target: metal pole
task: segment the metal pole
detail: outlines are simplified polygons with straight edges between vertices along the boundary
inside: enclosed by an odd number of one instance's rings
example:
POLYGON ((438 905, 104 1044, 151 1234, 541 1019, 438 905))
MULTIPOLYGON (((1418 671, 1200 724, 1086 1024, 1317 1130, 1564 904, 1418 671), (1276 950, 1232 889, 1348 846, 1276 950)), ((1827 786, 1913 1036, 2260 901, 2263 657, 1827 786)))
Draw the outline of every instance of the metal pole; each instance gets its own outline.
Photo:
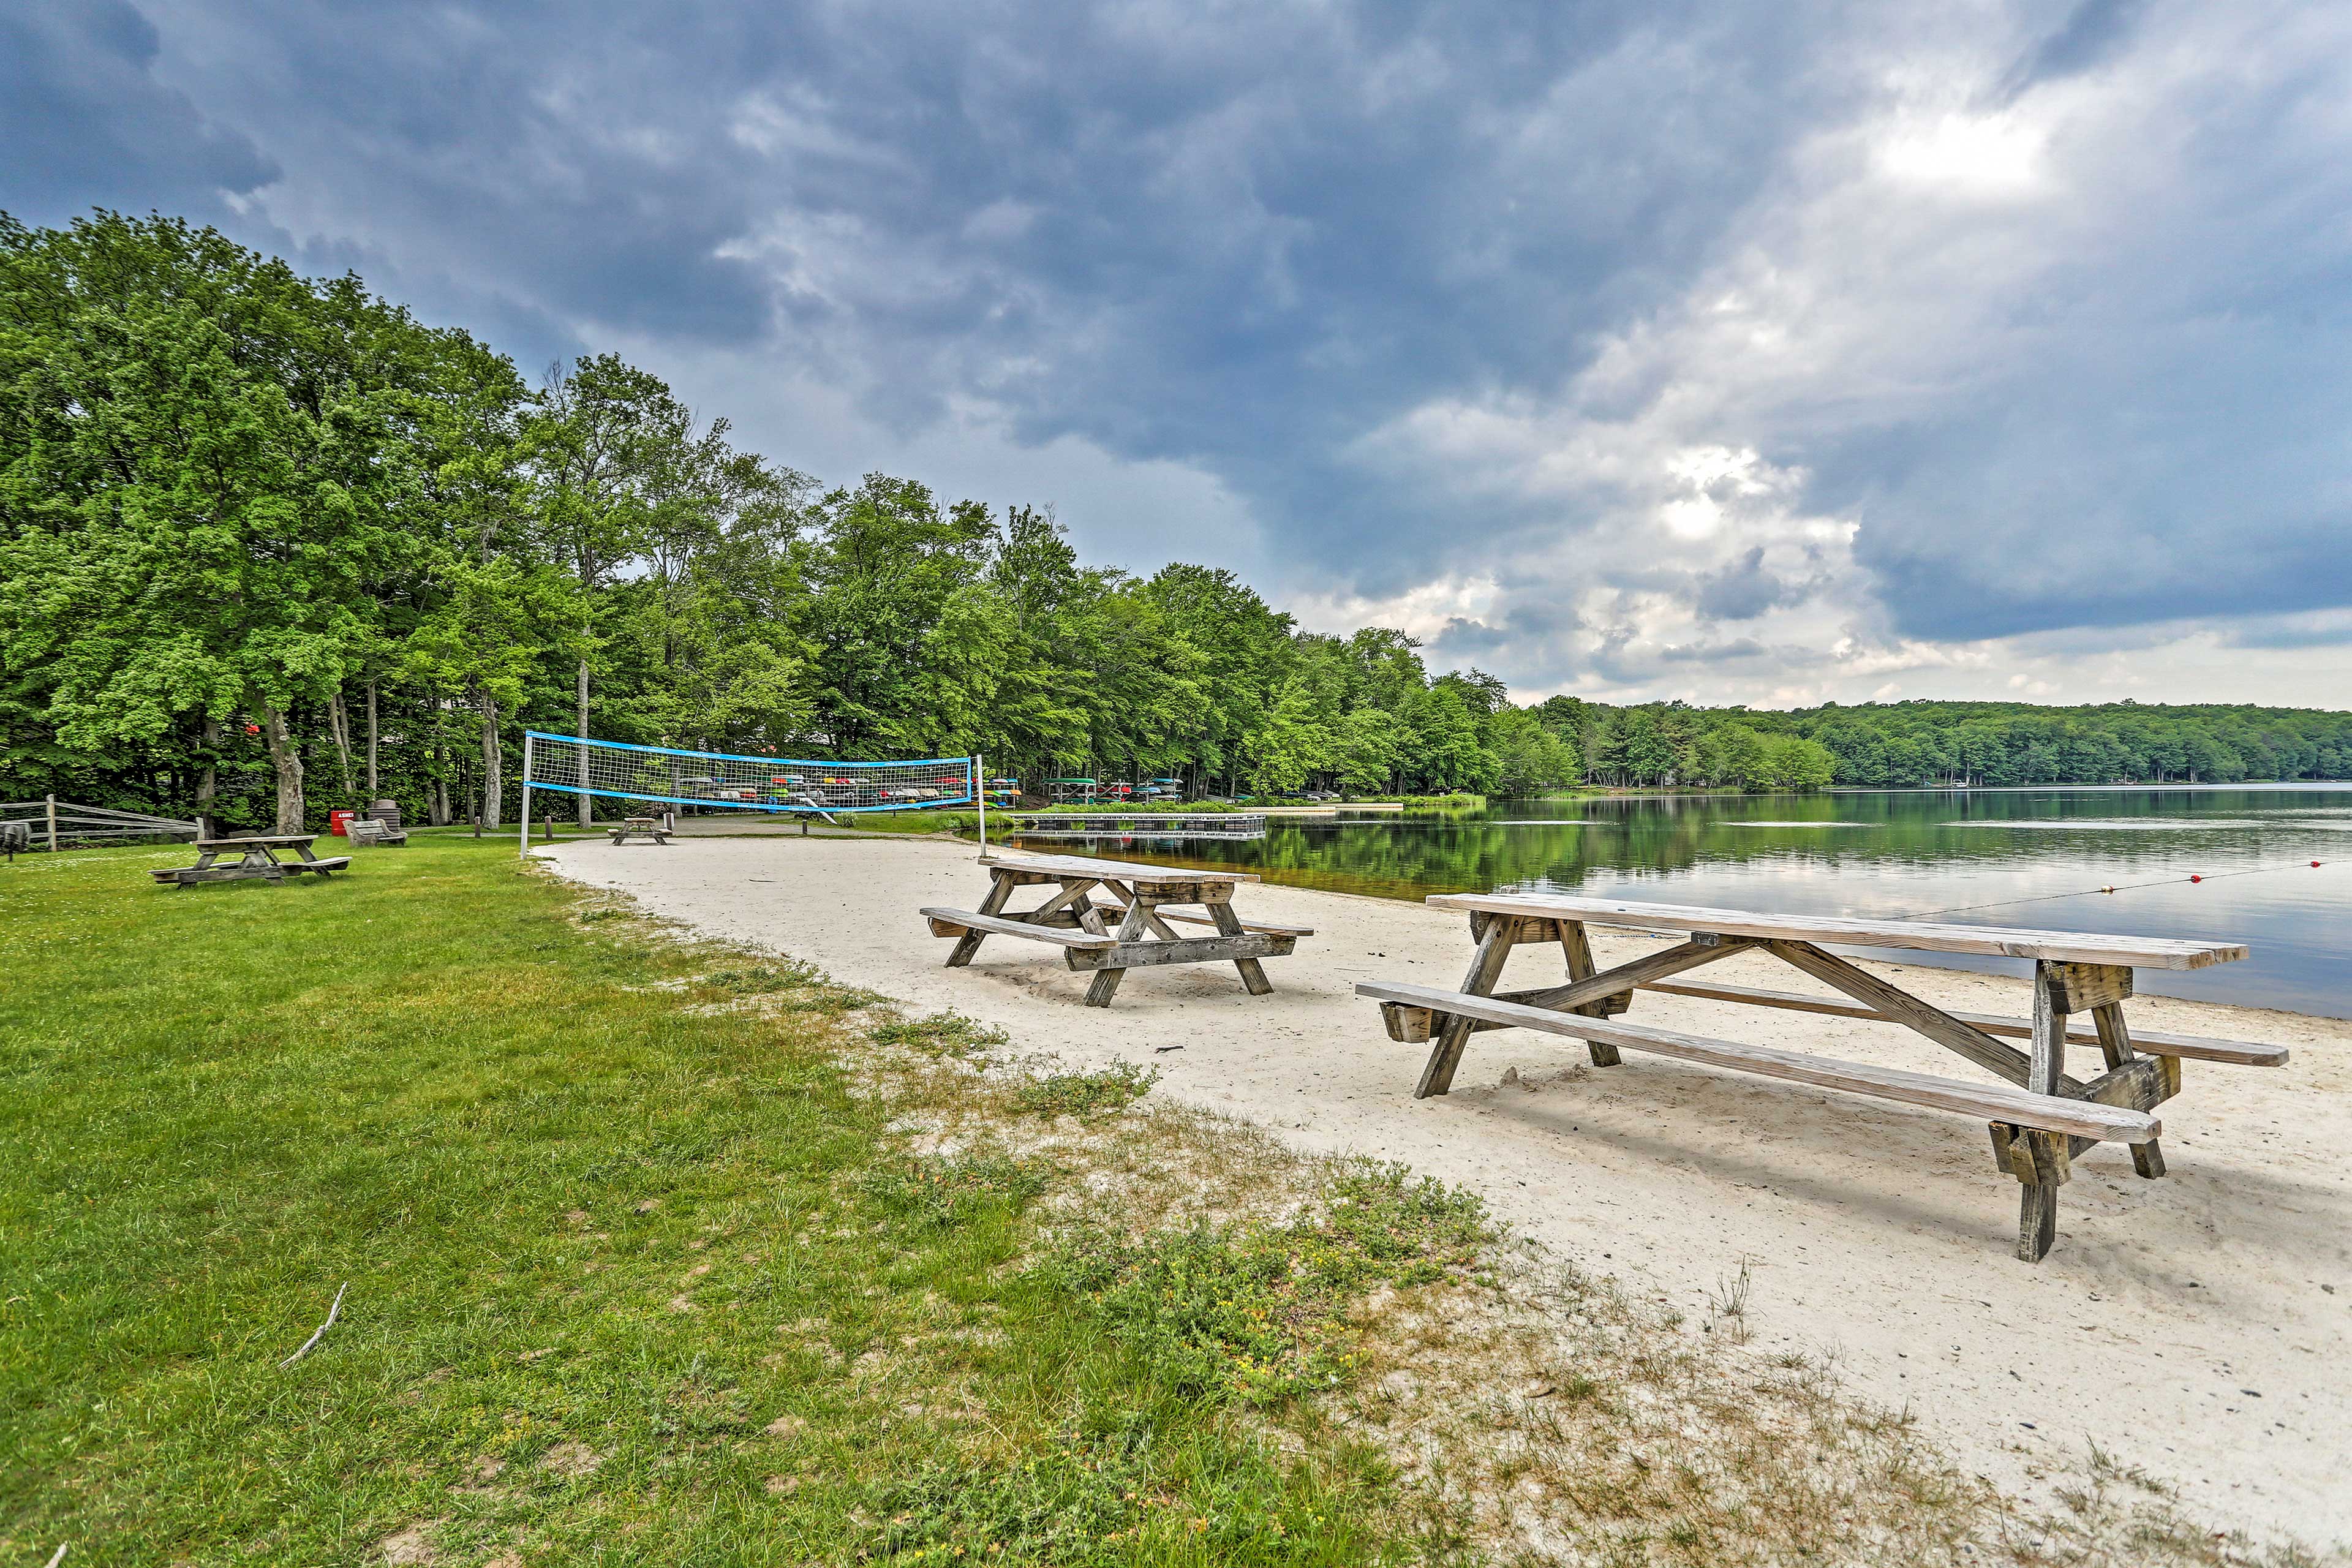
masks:
POLYGON ((982 858, 985 858, 987 854, 986 818, 987 782, 984 770, 984 758, 977 754, 971 759, 979 804, 979 834, 982 858))
POLYGON ((522 757, 520 818, 519 828, 519 859, 527 858, 530 827, 530 788, 533 745, 531 732, 526 730, 522 757))
POLYGON ((55 794, 49 794, 46 797, 47 826, 49 850, 53 855, 58 852, 58 834, 57 816, 57 803, 55 794))

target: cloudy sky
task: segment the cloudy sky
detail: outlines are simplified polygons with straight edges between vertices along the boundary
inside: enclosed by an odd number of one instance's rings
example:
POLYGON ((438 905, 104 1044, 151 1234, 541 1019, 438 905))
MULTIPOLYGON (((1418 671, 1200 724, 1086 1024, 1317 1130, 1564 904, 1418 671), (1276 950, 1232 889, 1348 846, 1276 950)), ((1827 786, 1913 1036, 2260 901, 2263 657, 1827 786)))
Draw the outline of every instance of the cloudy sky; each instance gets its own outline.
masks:
POLYGON ((52 223, 97 205, 184 214, 320 272, 353 268, 432 321, 469 325, 530 368, 608 347, 656 370, 766 455, 836 482, 882 468, 992 502, 1051 501, 1090 558, 1146 572, 1172 558, 1230 565, 1313 628, 1402 625, 1444 666, 1477 663, 1529 700, 1555 691, 1759 703, 1962 695, 2352 703, 2352 5, 2160 0, 1507 4, 892 3, 321 5, 301 0, 0 0, 0 208, 52 223))

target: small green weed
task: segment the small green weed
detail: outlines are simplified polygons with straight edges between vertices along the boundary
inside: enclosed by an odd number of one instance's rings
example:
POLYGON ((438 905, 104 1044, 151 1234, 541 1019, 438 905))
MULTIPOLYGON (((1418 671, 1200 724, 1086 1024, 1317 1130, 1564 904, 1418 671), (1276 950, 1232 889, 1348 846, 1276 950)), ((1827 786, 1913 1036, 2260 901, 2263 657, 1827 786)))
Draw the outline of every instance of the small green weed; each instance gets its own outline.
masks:
POLYGON ((899 1020, 875 1025, 867 1034, 877 1044, 908 1047, 929 1055, 969 1059, 985 1057, 1012 1045, 1005 1032, 951 1011, 899 1020))
POLYGON ((812 965, 792 963, 722 969, 705 973, 695 984, 698 990, 720 992, 737 996, 772 994, 782 991, 810 989, 824 984, 822 974, 812 965))
POLYGON ((1120 1111, 1150 1091, 1160 1077, 1158 1070, 1121 1061, 1107 1070, 1091 1073, 1062 1073, 1024 1079, 1016 1089, 1016 1099, 1023 1110, 1045 1116, 1074 1115, 1082 1119, 1120 1111))
POLYGON ((1044 1188, 1047 1172, 1034 1163, 991 1152, 951 1157, 929 1156, 880 1163, 866 1173, 860 1184, 866 1194, 892 1216, 927 1229, 970 1225, 992 1211, 1007 1218, 1020 1214, 1044 1188))
POLYGON ((1114 1337, 1185 1394, 1264 1406, 1339 1383, 1353 1363, 1339 1313, 1350 1297, 1381 1283, 1406 1285, 1441 1279, 1466 1269, 1488 1234, 1480 1200, 1425 1179, 1412 1182, 1402 1168, 1361 1162, 1339 1165, 1328 1178, 1320 1212, 1284 1226, 1196 1226, 1130 1242, 1096 1234, 1078 1237, 1040 1268, 1057 1284, 1087 1302, 1114 1337))
POLYGON ((907 1481, 876 1489, 870 1511, 885 1520, 871 1554, 901 1563, 1079 1563, 1187 1561, 1252 1563, 1377 1563, 1399 1553, 1341 1522, 1326 1491, 1303 1468, 1278 1468, 1262 1444, 1230 1434, 1207 1443, 1168 1444, 1145 1414, 1128 1410, 1107 1433, 1062 1435, 1046 1449, 1013 1465, 938 1464, 907 1481))

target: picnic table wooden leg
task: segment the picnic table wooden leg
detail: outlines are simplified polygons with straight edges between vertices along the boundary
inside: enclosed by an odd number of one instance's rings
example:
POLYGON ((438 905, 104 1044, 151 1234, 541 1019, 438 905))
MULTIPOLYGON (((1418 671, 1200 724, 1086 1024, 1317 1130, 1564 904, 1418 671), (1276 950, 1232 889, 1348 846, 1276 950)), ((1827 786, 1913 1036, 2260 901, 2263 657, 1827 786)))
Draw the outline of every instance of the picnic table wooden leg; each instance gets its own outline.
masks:
MULTIPOLYGON (((1585 928, 1581 921, 1561 921, 1557 922, 1559 940, 1564 952, 1568 974, 1571 982, 1591 978, 1597 972, 1585 928)), ((1590 1040, 1587 1044, 1591 1060, 1595 1067, 1622 1066, 1622 1058, 1617 1047, 1590 1040)))
MULTIPOLYGON (((2067 1138, 2032 1130, 2024 1134, 2032 1152, 2032 1173, 2021 1172, 2021 1205, 2017 1257, 2032 1263, 2043 1259, 2055 1241, 2058 1185, 2070 1172, 2067 1138)), ((2063 1066, 2067 1014, 2059 1008, 2054 988, 2049 982, 2049 963, 2037 961, 2034 988, 2032 1044, 2025 1088, 2037 1094, 2058 1095, 2063 1066)))
MULTIPOLYGON (((2104 1058, 2110 1069, 2123 1067, 2137 1059, 2124 1019, 2120 1002, 2106 1002, 2093 1009, 2093 1017, 2104 1058)), ((2145 1143, 2129 1145, 2136 1172, 2141 1178, 2153 1179, 2166 1174, 2166 1165, 2158 1141, 2151 1140, 2145 1143)))
MULTIPOLYGON (((1014 885, 1011 879, 1002 876, 993 876, 992 888, 977 912, 992 916, 1000 913, 1010 898, 1014 885)), ((946 962, 946 967, 966 966, 979 949, 985 933, 977 930, 969 930, 957 942, 946 962)))
MULTIPOLYGON (((1126 972, 1124 968, 1104 968, 1096 971, 1085 998, 1085 1005, 1091 1007, 1108 1007, 1126 972)), ((1122 942, 1134 941, 1145 930, 1142 902, 1139 900, 1129 906, 1126 915, 1115 935, 1122 942)), ((1090 907, 1088 911, 1097 929, 1103 922, 1100 914, 1093 912, 1090 907)))
MULTIPOLYGON (((1478 946, 1460 990, 1474 996, 1488 996, 1499 979, 1517 933, 1517 921, 1499 918, 1485 922, 1478 946)), ((1446 1094, 1475 1021, 1457 1015, 1447 1015, 1415 1091, 1415 1099, 1446 1094)))
MULTIPOLYGON (((1273 988, 1257 958, 1244 957, 1234 961, 1249 994, 1258 995, 1269 994, 1273 988)), ((1241 936, 1244 929, 1228 902, 1219 901, 1205 906, 1218 931, 1224 936, 1241 936)))

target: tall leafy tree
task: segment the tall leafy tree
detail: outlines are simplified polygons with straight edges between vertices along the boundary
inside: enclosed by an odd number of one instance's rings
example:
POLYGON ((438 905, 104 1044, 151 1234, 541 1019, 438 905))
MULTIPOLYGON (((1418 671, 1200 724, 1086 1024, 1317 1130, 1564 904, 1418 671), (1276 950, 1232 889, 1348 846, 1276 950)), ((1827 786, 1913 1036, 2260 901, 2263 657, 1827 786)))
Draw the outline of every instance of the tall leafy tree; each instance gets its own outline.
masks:
POLYGON ((92 751, 155 742, 180 725, 246 716, 264 738, 276 775, 276 826, 298 832, 305 816, 304 770, 290 718, 299 704, 329 702, 372 644, 364 587, 403 552, 394 503, 409 474, 398 439, 408 392, 424 378, 423 330, 347 279, 315 287, 282 265, 177 221, 100 215, 63 230, 35 231, 0 218, 0 378, 10 393, 0 418, 0 500, 12 526, 1 551, 8 664, 45 669, 47 719, 64 745, 92 751))

